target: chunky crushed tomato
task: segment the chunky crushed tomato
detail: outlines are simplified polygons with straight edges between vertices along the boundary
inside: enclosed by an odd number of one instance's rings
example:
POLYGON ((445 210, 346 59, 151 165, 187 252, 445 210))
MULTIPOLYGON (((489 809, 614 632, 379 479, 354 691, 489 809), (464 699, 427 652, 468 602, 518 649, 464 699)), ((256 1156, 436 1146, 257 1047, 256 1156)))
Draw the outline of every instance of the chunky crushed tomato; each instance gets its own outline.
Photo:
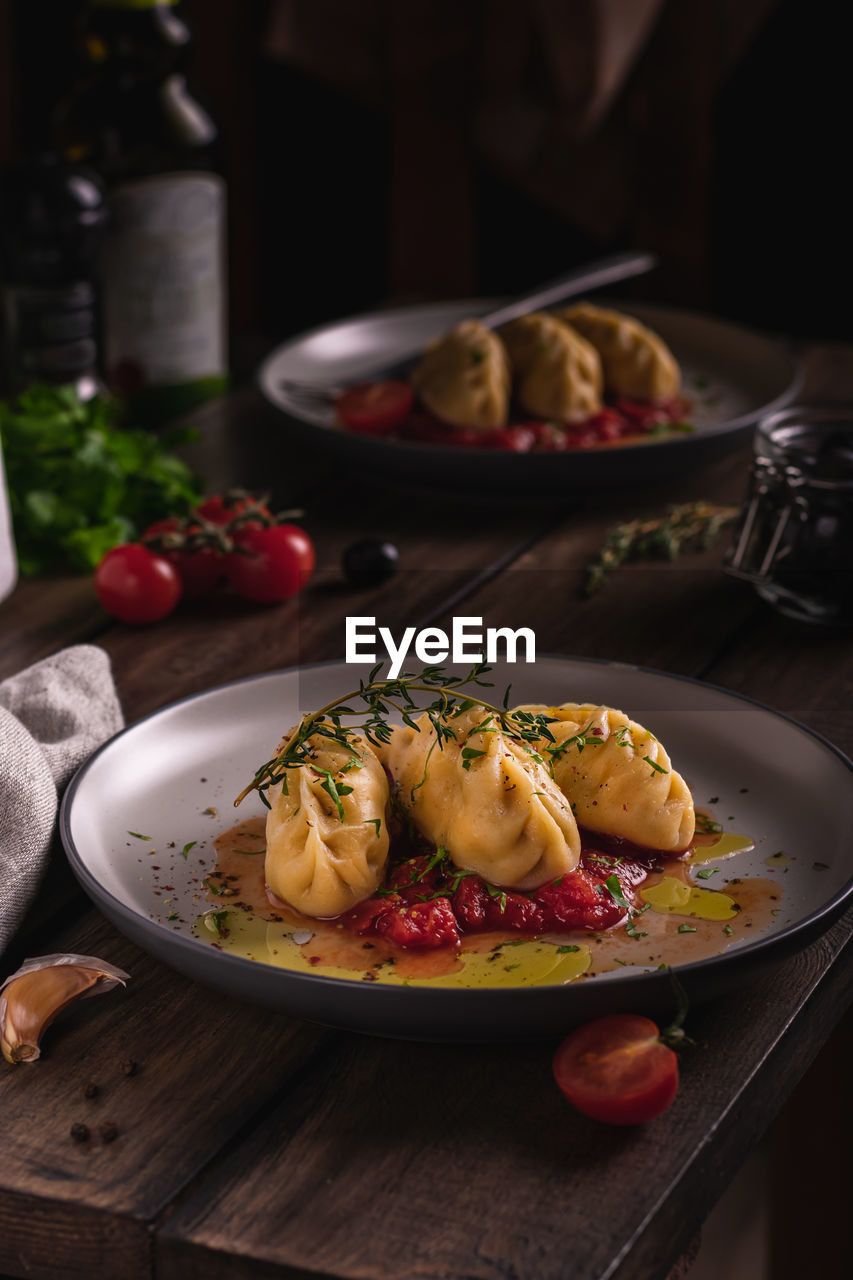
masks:
MULTIPOLYGON (((594 448, 614 443, 624 438, 664 431, 668 428, 690 430, 685 420, 690 410, 690 403, 680 396, 656 401, 634 401, 621 397, 581 423, 558 423, 535 420, 519 419, 504 427, 485 429, 456 427, 441 421, 419 405, 389 430, 386 425, 372 433, 388 438, 460 448, 472 448, 506 452, 560 452, 594 448)), ((370 434, 371 430, 362 426, 357 430, 370 434)))
POLYGON ((504 930, 532 936, 547 932, 604 931, 619 923, 626 914, 625 903, 636 906, 636 891, 652 867, 632 845, 635 858, 613 850, 613 841, 603 842, 592 837, 584 844, 579 867, 530 893, 499 889, 472 872, 462 872, 447 860, 428 853, 418 853, 394 865, 384 888, 341 918, 343 925, 359 935, 383 937, 404 949, 431 949, 448 946, 458 950, 464 934, 486 931, 504 930))

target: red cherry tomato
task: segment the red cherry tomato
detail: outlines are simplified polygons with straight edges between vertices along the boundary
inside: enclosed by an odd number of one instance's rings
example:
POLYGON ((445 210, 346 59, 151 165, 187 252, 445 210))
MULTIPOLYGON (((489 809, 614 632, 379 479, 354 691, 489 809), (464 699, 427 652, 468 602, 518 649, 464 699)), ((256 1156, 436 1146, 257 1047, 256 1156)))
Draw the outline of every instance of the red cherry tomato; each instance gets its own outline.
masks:
POLYGON ((265 527, 255 524, 248 524, 233 535, 236 550, 225 557, 225 568, 227 577, 237 591, 246 598, 263 603, 278 602, 296 594, 306 583, 314 567, 315 555, 313 543, 306 533, 296 526, 284 524, 265 527))
MULTIPOLYGON (((174 565, 180 576, 184 595, 189 598, 200 596, 212 590, 224 575, 223 556, 211 547, 202 547, 196 550, 180 548, 158 550, 156 554, 162 555, 174 565)), ((179 526, 179 520, 175 517, 167 517, 152 524, 144 531, 143 540, 154 538, 175 532, 179 526)), ((186 530, 187 534, 195 533, 199 527, 190 525, 186 530)))
POLYGON ((335 401, 336 411, 341 422, 352 431, 368 434, 383 435, 391 432, 405 421, 413 405, 413 391, 407 383, 400 381, 385 381, 354 386, 342 393, 335 401))
POLYGON ((627 1125, 643 1123, 661 1114, 673 1102, 678 1086, 678 1067, 676 1053, 661 1042, 657 1026, 649 1019, 635 1015, 611 1015, 594 1020, 571 1033, 558 1048, 553 1061, 554 1074, 559 1087, 578 1110, 595 1119, 613 1124, 627 1125))
MULTIPOLYGON (((221 495, 214 495, 207 499, 196 509, 196 513, 204 519, 218 525, 225 525, 231 520, 245 512, 249 504, 243 499, 229 501, 221 495)), ((272 519, 271 513, 266 506, 259 504, 255 509, 259 514, 272 519)))
POLYGON ((101 604, 106 611, 123 621, 136 624, 152 623, 172 612, 181 596, 181 581, 178 572, 170 561, 139 544, 122 544, 107 552, 96 569, 94 580, 96 593, 101 604))

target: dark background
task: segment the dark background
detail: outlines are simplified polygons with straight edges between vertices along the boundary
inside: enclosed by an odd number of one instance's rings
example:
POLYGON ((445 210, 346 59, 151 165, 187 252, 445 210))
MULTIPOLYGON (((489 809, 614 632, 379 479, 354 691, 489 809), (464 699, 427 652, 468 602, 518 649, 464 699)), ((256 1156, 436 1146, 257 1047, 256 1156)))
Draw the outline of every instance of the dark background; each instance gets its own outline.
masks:
MULTIPOLYGON (((849 131, 848 51, 841 34, 842 6, 823 0, 665 0, 614 99, 592 128, 580 123, 548 49, 557 9, 574 10, 580 38, 595 43, 594 23, 583 19, 590 6, 472 0, 185 0, 195 33, 190 77, 221 123, 230 202, 232 332, 251 349, 319 322, 392 300, 513 292, 607 249, 640 246, 659 250, 662 269, 632 287, 635 295, 704 308, 772 330, 810 337, 853 337, 848 296, 851 260, 846 174, 849 131), (501 100, 501 59, 509 60, 514 80, 506 101, 501 100), (528 123, 534 139, 519 160, 516 131, 528 123)), ((73 78, 78 0, 0 0, 0 161, 39 145, 46 138, 51 109, 73 78)))

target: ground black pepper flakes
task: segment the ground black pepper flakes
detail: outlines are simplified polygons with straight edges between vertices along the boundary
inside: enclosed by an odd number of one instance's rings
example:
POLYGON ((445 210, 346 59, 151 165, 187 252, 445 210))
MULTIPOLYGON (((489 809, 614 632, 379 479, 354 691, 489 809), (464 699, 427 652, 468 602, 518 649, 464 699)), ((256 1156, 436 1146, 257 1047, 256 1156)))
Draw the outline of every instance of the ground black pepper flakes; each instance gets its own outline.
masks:
POLYGON ((126 1077, 130 1077, 136 1075, 138 1071, 138 1065, 136 1061, 132 1059, 128 1059, 122 1063, 122 1072, 126 1077))
POLYGON ((93 1099, 97 1097, 99 1093, 99 1086, 95 1083, 90 1081, 86 1083, 83 1089, 84 1096, 88 1099, 93 1099))
POLYGON ((70 1135, 73 1140, 78 1143, 82 1143, 88 1141, 90 1136, 90 1131, 87 1125, 77 1122, 71 1125, 70 1135))

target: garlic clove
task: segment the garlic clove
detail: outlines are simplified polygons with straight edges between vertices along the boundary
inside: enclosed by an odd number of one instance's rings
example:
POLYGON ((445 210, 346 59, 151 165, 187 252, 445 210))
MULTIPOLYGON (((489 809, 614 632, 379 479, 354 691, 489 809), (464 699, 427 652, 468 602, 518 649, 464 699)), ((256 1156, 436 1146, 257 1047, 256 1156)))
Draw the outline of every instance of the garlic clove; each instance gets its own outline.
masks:
POLYGON ((105 992, 120 984, 124 986, 130 975, 96 957, 67 954, 58 954, 28 959, 0 988, 0 1048, 5 1059, 11 1063, 35 1061, 40 1055, 40 1040, 45 1030, 61 1012, 76 1000, 105 992))

